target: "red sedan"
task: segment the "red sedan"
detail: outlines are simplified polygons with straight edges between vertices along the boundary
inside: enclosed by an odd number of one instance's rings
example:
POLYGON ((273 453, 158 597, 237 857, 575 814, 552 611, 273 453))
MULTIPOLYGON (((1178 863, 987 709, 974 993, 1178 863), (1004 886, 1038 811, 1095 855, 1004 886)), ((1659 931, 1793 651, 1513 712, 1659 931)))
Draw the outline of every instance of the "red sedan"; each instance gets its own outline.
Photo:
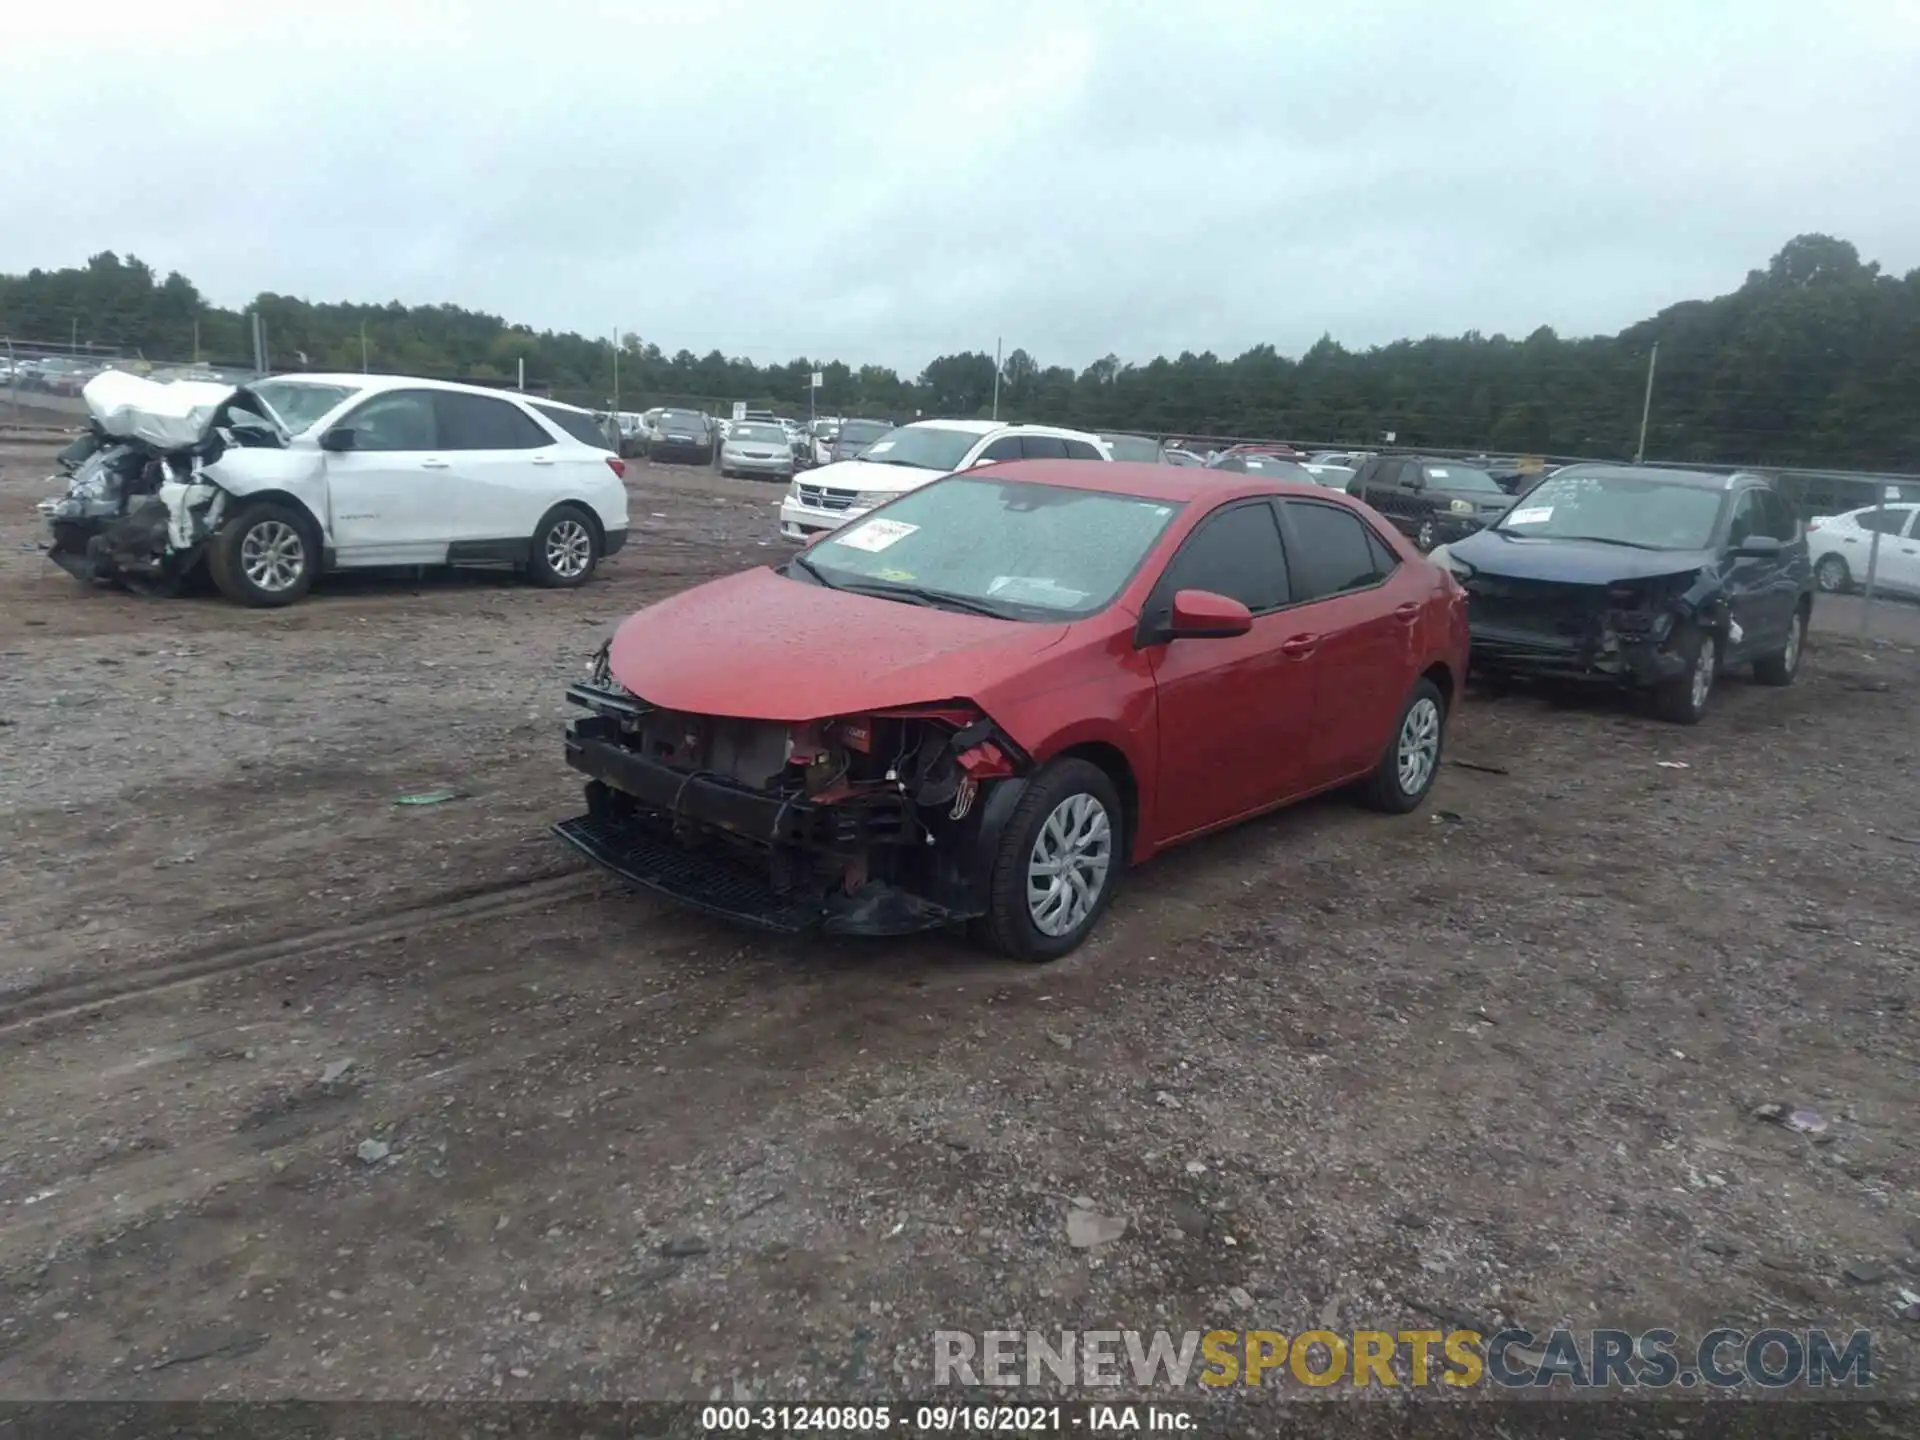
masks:
POLYGON ((587 776, 587 814, 555 827, 560 837, 622 876, 694 907, 772 930, 894 934, 965 922, 988 944, 1019 959, 1052 960, 1081 943, 1113 896, 1123 869, 1177 843, 1331 788, 1353 784, 1372 806, 1403 813, 1421 804, 1438 770, 1446 721, 1465 675, 1469 639, 1463 592, 1372 513, 1336 491, 1164 465, 1029 460, 943 477, 814 542, 785 563, 713 581, 638 612, 623 623, 569 698, 590 712, 568 729, 567 762, 587 776))

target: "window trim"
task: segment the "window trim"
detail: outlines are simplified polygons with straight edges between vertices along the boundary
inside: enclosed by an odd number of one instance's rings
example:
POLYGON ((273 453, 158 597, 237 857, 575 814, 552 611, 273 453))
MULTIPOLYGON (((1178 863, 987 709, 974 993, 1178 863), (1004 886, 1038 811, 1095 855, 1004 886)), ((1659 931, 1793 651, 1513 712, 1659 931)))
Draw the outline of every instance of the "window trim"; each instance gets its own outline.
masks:
MULTIPOLYGON (((1299 538, 1294 532, 1290 510, 1291 506, 1314 506, 1343 513, 1368 532, 1396 559, 1395 568, 1384 575, 1377 575, 1373 583, 1308 598, 1291 600, 1288 609, 1365 594, 1382 588, 1395 578, 1400 568, 1407 563, 1391 542, 1385 539, 1357 509, 1313 497, 1277 496, 1272 498, 1277 510, 1284 541, 1291 551, 1304 551, 1299 538)), ((1289 562, 1289 589, 1293 588, 1294 569, 1289 562)))
MULTIPOLYGON (((1226 501, 1210 509, 1194 523, 1162 566, 1144 598, 1136 624, 1134 640, 1136 650, 1167 643, 1170 638, 1164 634, 1164 622, 1156 618, 1163 587, 1181 558, 1207 527, 1217 519, 1237 510, 1259 507, 1267 509, 1286 569, 1286 589, 1290 597, 1292 589, 1292 561, 1285 532, 1273 508, 1274 496, 1258 495, 1226 501)), ((1289 599, 1272 607, 1249 611, 1255 621, 1291 608, 1294 602, 1289 599)), ((1169 592, 1165 597, 1170 611, 1171 597, 1169 592)))

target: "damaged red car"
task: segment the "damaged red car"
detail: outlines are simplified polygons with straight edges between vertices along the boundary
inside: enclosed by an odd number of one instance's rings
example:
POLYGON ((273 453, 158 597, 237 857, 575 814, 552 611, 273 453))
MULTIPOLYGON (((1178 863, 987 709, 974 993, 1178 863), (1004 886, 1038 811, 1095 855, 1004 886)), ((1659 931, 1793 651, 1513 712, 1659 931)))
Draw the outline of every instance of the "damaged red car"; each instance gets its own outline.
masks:
POLYGON ((567 696, 586 711, 567 731, 566 761, 586 776, 586 814, 554 827, 562 839, 621 876, 689 906, 773 931, 897 934, 964 923, 987 945, 1024 960, 1052 960, 1084 941, 1115 893, 1124 869, 1178 843, 1323 790, 1350 785, 1384 811, 1413 811, 1431 787, 1467 661, 1468 625, 1460 587, 1357 503, 1327 489, 1157 465, 1024 461, 978 468, 919 487, 776 565, 714 580, 628 618, 567 696))

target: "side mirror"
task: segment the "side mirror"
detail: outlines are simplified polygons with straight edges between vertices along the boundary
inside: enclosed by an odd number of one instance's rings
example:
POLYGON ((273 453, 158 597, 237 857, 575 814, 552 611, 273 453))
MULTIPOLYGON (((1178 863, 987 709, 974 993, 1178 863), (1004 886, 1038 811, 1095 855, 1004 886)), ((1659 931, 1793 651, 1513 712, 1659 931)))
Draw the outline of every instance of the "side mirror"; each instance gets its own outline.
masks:
POLYGON ((1247 606, 1229 597, 1204 590, 1189 589, 1175 592, 1167 628, 1171 639, 1230 638, 1247 634, 1252 626, 1252 616, 1247 606))
POLYGON ((337 426, 323 433, 319 441, 320 447, 325 451, 338 453, 351 451, 357 448, 357 434, 351 427, 337 426))
POLYGON ((1767 559, 1776 558, 1784 546, 1779 539, 1770 536, 1752 535, 1731 549, 1731 555, 1736 558, 1748 558, 1767 559))

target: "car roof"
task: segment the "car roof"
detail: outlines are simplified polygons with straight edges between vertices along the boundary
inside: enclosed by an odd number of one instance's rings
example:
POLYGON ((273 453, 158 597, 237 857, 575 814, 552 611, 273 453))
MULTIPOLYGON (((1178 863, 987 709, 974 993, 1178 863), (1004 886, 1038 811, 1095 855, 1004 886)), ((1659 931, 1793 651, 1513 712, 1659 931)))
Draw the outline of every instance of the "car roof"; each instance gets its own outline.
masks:
POLYGON ((278 382, 307 383, 342 386, 369 393, 395 389, 428 389, 519 400, 523 402, 558 403, 518 391, 417 376, 397 375, 372 375, 348 372, 290 372, 273 374, 253 383, 278 382))
POLYGON ((911 422, 902 428, 937 428, 983 436, 1004 431, 1089 439, 1099 439, 1097 434, 1056 426, 960 418, 949 419, 931 418, 911 422))
POLYGON ((1202 499, 1218 500, 1267 495, 1293 496, 1322 500, 1342 493, 1316 484, 1278 481, 1262 476, 1137 461, 1117 461, 1100 464, 1082 460, 1008 460, 981 469, 959 472, 960 476, 1022 481, 1180 503, 1202 499))
POLYGON ((1571 475, 1594 478, 1651 480, 1687 487, 1724 491, 1743 481, 1755 484, 1767 484, 1766 477, 1749 472, 1717 473, 1662 466, 1595 463, 1575 463, 1554 472, 1556 476, 1571 475))

